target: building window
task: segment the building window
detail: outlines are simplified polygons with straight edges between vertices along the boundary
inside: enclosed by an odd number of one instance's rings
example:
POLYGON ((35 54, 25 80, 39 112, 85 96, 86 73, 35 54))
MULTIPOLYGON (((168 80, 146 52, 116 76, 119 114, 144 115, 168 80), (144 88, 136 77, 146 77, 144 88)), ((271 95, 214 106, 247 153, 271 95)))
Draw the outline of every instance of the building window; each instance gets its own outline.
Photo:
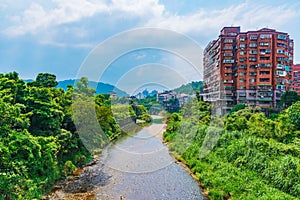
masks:
POLYGON ((223 50, 224 49, 225 50, 229 50, 233 49, 233 46, 224 46, 223 50))
POLYGON ((236 36, 238 34, 234 32, 231 32, 226 35, 231 36, 236 36))
POLYGON ((239 69, 247 69, 247 65, 241 65, 240 64, 239 69))
POLYGON ((250 81, 248 82, 252 83, 256 82, 256 79, 254 78, 252 78, 248 80, 250 81))
POLYGON ((264 39, 271 38, 271 34, 261 34, 260 37, 262 39, 264 39))
POLYGON ((246 61, 246 58, 240 58, 240 62, 242 62, 246 61))
POLYGON ((250 68, 257 68, 257 65, 250 65, 250 68))
POLYGON ((286 59, 283 57, 276 57, 276 60, 279 61, 284 61, 286 59))
POLYGON ((240 55, 244 55, 246 53, 244 51, 240 51, 240 55))
POLYGON ((252 76, 256 76, 256 72, 249 72, 249 75, 252 76))
POLYGON ((269 75, 270 73, 270 71, 260 71, 259 74, 262 75, 269 75))
POLYGON ((276 75, 281 76, 286 76, 287 72, 286 74, 286 71, 281 71, 277 70, 276 73, 276 75))
POLYGON ((240 48, 246 48, 246 44, 240 44, 240 48))
POLYGON ((226 39, 225 38, 224 43, 233 43, 233 40, 231 39, 226 39))
POLYGON ((246 74, 246 72, 240 72, 239 75, 241 76, 245 76, 246 74))
POLYGON ((270 57, 269 56, 265 57, 267 56, 260 56, 260 60, 270 60, 270 57))
POLYGON ((270 78, 260 78, 260 82, 270 82, 270 78))
POLYGON ((269 49, 260 49, 260 54, 270 54, 271 52, 271 50, 269 49))
POLYGON ((240 37, 240 41, 245 41, 246 38, 244 37, 240 37))
POLYGON ((260 42, 260 46, 269 46, 271 44, 268 42, 260 42))
POLYGON ((251 43, 250 42, 249 47, 257 47, 257 43, 251 43))
POLYGON ((270 68, 271 67, 271 63, 262 63, 257 65, 261 68, 270 68))
POLYGON ((224 53, 225 58, 226 57, 230 57, 233 56, 233 53, 224 53))
POLYGON ((281 90, 285 90, 286 89, 285 85, 276 85, 276 89, 281 90))
POLYGON ((283 43, 278 42, 277 45, 279 47, 285 47, 287 46, 283 43))
POLYGON ((277 39, 282 40, 286 40, 286 35, 278 34, 277 39))
POLYGON ((257 54, 257 51, 255 50, 249 50, 249 54, 257 54))
POLYGON ((249 61, 251 62, 255 62, 257 60, 256 57, 249 57, 249 61))
POLYGON ((239 79, 239 82, 245 82, 247 80, 245 79, 239 79))
POLYGON ((223 63, 234 63, 234 59, 225 59, 224 58, 223 63))
POLYGON ((277 49, 277 53, 280 54, 284 54, 285 52, 285 51, 281 49, 277 49))
POLYGON ((250 40, 257 40, 257 35, 250 35, 250 40))

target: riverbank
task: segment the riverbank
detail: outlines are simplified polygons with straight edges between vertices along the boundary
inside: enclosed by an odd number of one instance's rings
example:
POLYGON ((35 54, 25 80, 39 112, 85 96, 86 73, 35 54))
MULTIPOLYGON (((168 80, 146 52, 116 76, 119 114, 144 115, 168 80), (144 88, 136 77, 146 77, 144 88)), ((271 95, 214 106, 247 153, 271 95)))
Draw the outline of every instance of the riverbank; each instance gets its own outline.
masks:
MULTIPOLYGON (((176 152, 169 151, 169 153, 173 159, 175 163, 181 166, 195 181, 201 189, 203 196, 204 196, 208 199, 209 199, 208 195, 208 191, 199 180, 196 175, 196 174, 193 173, 187 164, 180 156, 181 155, 176 154, 176 152)), ((164 141, 163 137, 163 133, 166 129, 167 125, 165 125, 164 130, 160 135, 160 137, 158 137, 163 143, 165 145, 169 148, 169 143, 164 141)))
POLYGON ((178 157, 180 156, 173 152, 170 152, 170 154, 173 158, 175 163, 179 165, 187 172, 188 172, 191 177, 196 181, 198 185, 201 189, 203 195, 208 199, 209 199, 208 195, 208 191, 202 184, 197 177, 196 174, 193 173, 185 161, 178 157))
POLYGON ((118 199, 171 199, 207 199, 202 193, 197 183, 184 168, 181 164, 174 160, 169 153, 168 148, 162 143, 162 135, 166 128, 166 124, 152 124, 151 126, 145 127, 135 135, 129 136, 113 144, 108 148, 104 150, 100 160, 92 165, 74 172, 72 176, 66 180, 63 184, 57 186, 56 189, 47 199, 51 200, 66 199, 81 199, 86 200, 99 199, 103 200, 118 199))

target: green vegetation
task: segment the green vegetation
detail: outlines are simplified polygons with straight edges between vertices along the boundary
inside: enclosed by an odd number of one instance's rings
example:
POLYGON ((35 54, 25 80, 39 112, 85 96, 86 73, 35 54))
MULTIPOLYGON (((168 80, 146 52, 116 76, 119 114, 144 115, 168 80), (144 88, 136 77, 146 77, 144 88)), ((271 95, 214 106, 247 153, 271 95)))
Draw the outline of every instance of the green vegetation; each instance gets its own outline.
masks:
POLYGON ((170 151, 180 160, 186 163, 207 190, 209 199, 298 199, 300 196, 300 102, 299 101, 280 113, 275 119, 268 118, 257 108, 239 106, 230 114, 223 117, 217 117, 211 116, 209 104, 199 101, 194 100, 183 108, 180 113, 171 114, 168 118, 168 125, 163 139, 169 144, 170 151))
POLYGON ((203 82, 201 81, 193 81, 193 82, 183 85, 178 88, 177 88, 172 91, 179 93, 189 94, 191 95, 197 92, 202 92, 203 90, 203 82))
POLYGON ((291 105, 299 100, 300 100, 300 97, 296 91, 288 91, 284 92, 281 96, 281 102, 285 105, 283 106, 287 107, 291 105))
MULTIPOLYGON (((95 90, 88 87, 88 80, 84 78, 77 82, 74 88, 70 85, 67 90, 54 88, 58 85, 55 75, 44 73, 38 75, 35 81, 26 83, 18 77, 17 72, 5 74, 0 74, 0 191, 0 199, 4 199, 5 195, 13 199, 39 199, 50 190, 52 185, 58 180, 66 177, 75 169, 92 159, 92 154, 87 150, 82 141, 89 145, 89 150, 96 152, 100 152, 107 142, 119 136, 122 132, 119 126, 115 121, 111 108, 111 104, 109 95, 101 94, 94 96, 95 90), (97 118, 95 123, 91 119, 91 113, 95 113, 97 118), (78 135, 79 132, 84 134, 78 135)), ((115 115, 120 115, 117 111, 115 115)))

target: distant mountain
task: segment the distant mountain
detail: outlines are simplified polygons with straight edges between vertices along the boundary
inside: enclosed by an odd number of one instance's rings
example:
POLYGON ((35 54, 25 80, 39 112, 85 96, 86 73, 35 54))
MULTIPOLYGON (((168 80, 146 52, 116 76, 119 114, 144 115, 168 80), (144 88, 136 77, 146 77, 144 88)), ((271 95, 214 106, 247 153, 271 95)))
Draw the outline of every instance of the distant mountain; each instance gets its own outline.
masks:
MULTIPOLYGON (((126 92, 119 89, 112 85, 106 83, 91 81, 89 81, 89 87, 96 88, 96 94, 106 94, 112 91, 116 92, 116 93, 118 97, 125 96, 129 96, 126 92)), ((62 89, 66 90, 68 85, 72 85, 73 86, 75 82, 75 80, 66 80, 62 81, 59 81, 57 87, 58 88, 64 88, 62 89)))
MULTIPOLYGON (((106 94, 112 91, 116 92, 117 97, 128 96, 130 96, 124 91, 120 90, 120 89, 115 87, 112 85, 106 83, 98 82, 100 83, 93 81, 89 81, 89 87, 96 88, 96 94, 106 94)), ((66 90, 68 85, 74 85, 75 81, 74 79, 72 79, 68 80, 58 81, 57 89, 58 88, 62 88, 65 90, 66 90)), ((29 80, 25 80, 25 82, 31 82, 34 80, 30 79, 29 80)))
POLYGON ((198 81, 194 82, 193 80, 193 82, 183 85, 178 88, 174 89, 173 91, 178 93, 193 94, 197 91, 200 91, 201 94, 203 91, 203 83, 202 81, 198 81))

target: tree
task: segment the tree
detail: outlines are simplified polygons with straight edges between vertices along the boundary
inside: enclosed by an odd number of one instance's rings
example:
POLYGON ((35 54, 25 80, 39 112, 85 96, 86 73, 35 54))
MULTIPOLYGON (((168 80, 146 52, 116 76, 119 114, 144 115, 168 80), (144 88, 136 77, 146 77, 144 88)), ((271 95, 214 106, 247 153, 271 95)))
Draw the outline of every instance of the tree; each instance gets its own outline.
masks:
POLYGON ((300 130, 300 101, 299 101, 295 103, 288 108, 287 111, 289 117, 289 121, 292 126, 295 127, 295 130, 300 130))
POLYGON ((89 82, 87 78, 86 77, 82 77, 79 81, 75 83, 75 91, 81 95, 89 96, 93 96, 96 90, 93 88, 91 88, 87 85, 89 85, 89 82))
POLYGON ((58 83, 56 80, 56 76, 52 74, 48 73, 39 73, 37 77, 36 76, 36 80, 30 83, 27 83, 30 85, 40 87, 55 87, 59 84, 58 83))
POLYGON ((231 114, 235 112, 245 108, 246 107, 245 104, 237 104, 235 105, 234 106, 231 110, 230 113, 231 114))
POLYGON ((292 106, 291 105, 299 100, 300 100, 298 93, 295 91, 288 91, 284 92, 281 96, 281 101, 285 106, 286 107, 292 106))

